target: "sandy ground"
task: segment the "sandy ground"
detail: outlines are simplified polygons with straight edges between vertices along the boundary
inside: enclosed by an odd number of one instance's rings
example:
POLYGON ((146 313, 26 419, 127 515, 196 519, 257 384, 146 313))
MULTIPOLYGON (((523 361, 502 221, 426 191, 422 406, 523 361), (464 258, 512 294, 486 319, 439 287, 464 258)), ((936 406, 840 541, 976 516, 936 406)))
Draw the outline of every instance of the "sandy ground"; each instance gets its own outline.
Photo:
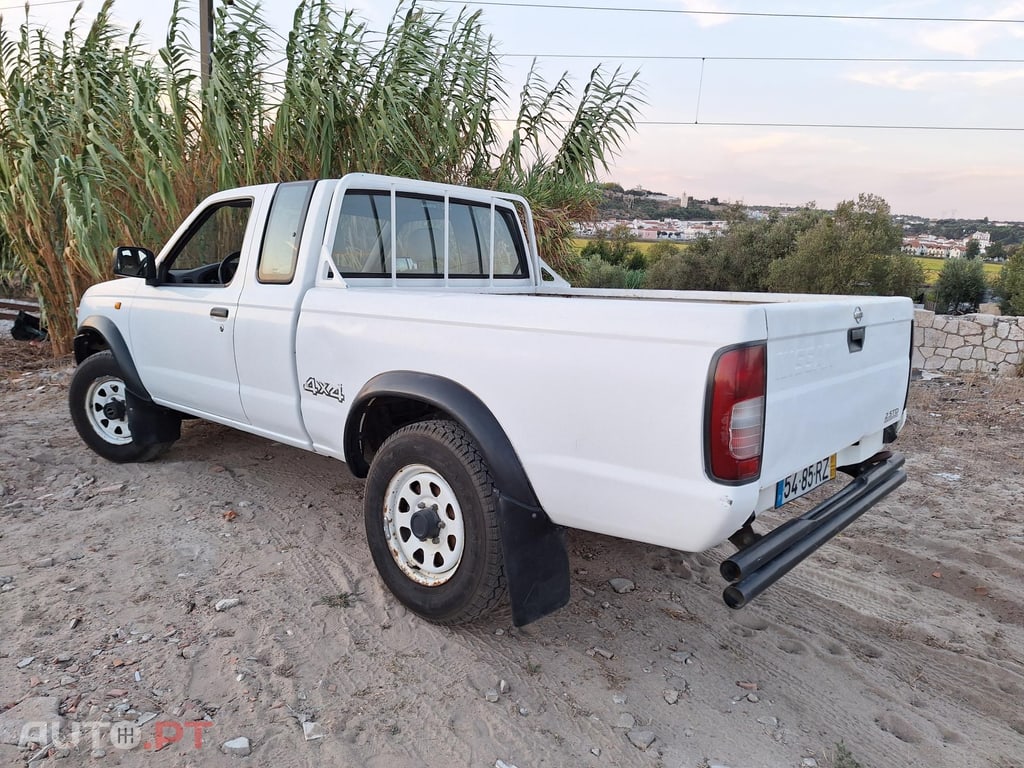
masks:
POLYGON ((1024 767, 1024 381, 946 380, 914 384, 911 422, 897 445, 908 455, 909 483, 747 608, 736 613, 723 606, 717 565, 729 547, 696 556, 575 531, 570 535, 573 598, 561 612, 516 631, 505 614, 471 627, 447 629, 426 624, 400 607, 378 580, 365 545, 361 519, 361 486, 340 463, 202 422, 186 422, 182 440, 155 464, 119 466, 99 459, 82 446, 66 415, 67 365, 40 363, 45 351, 0 341, 0 583, 0 690, 0 719, 15 720, 38 697, 55 697, 69 737, 73 723, 138 721, 149 748, 118 749, 104 736, 96 753, 87 729, 78 744, 38 751, 0 745, 0 765, 64 758, 64 765, 183 766, 508 766, 664 766, 752 768, 819 766, 1001 768, 1024 767), (249 758, 223 754, 222 744, 243 735, 252 742, 249 758), (617 595, 607 582, 617 576, 635 581, 635 591, 617 595), (184 737, 154 751, 157 722, 163 735, 184 737), (241 603, 219 612, 214 604, 229 597, 241 603))

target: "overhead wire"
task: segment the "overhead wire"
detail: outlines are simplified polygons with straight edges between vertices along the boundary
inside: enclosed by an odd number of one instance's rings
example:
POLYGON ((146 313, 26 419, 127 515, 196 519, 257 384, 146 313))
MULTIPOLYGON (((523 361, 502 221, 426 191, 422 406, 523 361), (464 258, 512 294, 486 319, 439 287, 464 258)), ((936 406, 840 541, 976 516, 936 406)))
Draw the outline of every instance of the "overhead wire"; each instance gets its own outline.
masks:
MULTIPOLYGON (((531 54, 517 53, 500 54, 507 58, 636 60, 643 61, 699 61, 701 65, 696 100, 694 121, 676 121, 638 120, 633 123, 637 126, 681 126, 793 128, 822 129, 945 131, 956 132, 1024 132, 1024 127, 906 124, 752 121, 705 121, 699 119, 705 64, 710 61, 737 62, 849 63, 984 64, 1024 64, 1023 58, 910 57, 800 56, 719 56, 632 54, 619 55, 563 54, 531 54)), ((436 3, 450 4, 458 2, 463 4, 554 9, 633 11, 693 15, 748 16, 776 18, 803 18, 852 20, 975 22, 994 21, 1024 23, 1024 19, 1004 19, 998 20, 962 17, 922 17, 834 14, 815 14, 725 11, 703 11, 684 9, 659 9, 632 7, 591 6, 525 2, 521 3, 498 0, 427 0, 436 3)))
POLYGON ((26 9, 30 11, 34 8, 40 6, 46 6, 68 4, 80 2, 82 0, 41 0, 37 2, 35 1, 13 5, 0 6, 0 11, 26 9))
POLYGON ((913 16, 858 14, 740 11, 736 10, 704 10, 669 8, 655 8, 631 6, 609 6, 530 2, 508 2, 504 0, 427 0, 432 3, 517 8, 533 8, 555 10, 571 10, 646 13, 703 16, 728 17, 784 18, 795 19, 889 21, 912 22, 971 23, 989 23, 1024 24, 1024 19, 961 17, 913 16))
POLYGON ((979 58, 973 59, 961 58, 921 57, 846 57, 824 56, 716 56, 682 55, 632 54, 619 55, 611 54, 503 53, 500 56, 511 58, 565 59, 650 60, 683 61, 738 61, 767 62, 826 62, 849 63, 955 63, 978 64, 1024 64, 1024 58, 979 58))

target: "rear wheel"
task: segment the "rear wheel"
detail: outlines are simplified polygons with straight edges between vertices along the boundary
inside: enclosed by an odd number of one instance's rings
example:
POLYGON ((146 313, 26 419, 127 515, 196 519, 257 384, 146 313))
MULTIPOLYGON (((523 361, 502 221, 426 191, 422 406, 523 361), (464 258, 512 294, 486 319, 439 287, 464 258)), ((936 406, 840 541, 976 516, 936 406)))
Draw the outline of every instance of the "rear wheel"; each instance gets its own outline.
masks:
POLYGON ((448 420, 433 420, 408 425, 389 436, 375 456, 368 475, 364 503, 364 517, 368 542, 375 564, 387 586, 400 601, 417 614, 438 624, 456 624, 473 620, 500 604, 504 597, 504 573, 496 508, 496 493, 488 466, 470 436, 460 425, 448 420))
POLYGON ((69 404, 73 422, 81 438, 95 452, 104 458, 117 462, 147 461, 156 458, 170 446, 172 442, 155 442, 146 435, 133 432, 129 424, 127 391, 121 370, 110 351, 106 350, 94 354, 82 361, 76 369, 69 388, 69 404))

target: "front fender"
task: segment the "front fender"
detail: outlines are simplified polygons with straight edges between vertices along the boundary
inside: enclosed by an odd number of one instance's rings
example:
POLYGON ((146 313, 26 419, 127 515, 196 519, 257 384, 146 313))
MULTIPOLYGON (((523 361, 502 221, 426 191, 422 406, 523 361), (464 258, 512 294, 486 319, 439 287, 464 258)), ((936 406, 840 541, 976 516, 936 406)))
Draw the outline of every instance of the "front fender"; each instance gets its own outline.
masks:
POLYGON ((126 388, 138 400, 148 403, 152 402, 152 398, 143 384, 126 343, 120 330, 114 322, 104 315, 92 315, 83 320, 74 339, 74 354, 76 363, 80 363, 94 353, 106 349, 111 351, 123 375, 126 388))

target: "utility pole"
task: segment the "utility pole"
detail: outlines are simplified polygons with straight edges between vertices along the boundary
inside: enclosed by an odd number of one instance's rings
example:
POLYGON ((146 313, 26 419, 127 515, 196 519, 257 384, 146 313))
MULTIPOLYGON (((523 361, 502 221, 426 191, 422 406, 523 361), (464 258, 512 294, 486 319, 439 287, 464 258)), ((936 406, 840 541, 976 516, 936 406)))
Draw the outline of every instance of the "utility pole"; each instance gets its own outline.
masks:
POLYGON ((213 18, 213 0, 199 0, 200 10, 199 17, 201 85, 203 91, 207 90, 212 71, 212 58, 214 31, 213 18))

